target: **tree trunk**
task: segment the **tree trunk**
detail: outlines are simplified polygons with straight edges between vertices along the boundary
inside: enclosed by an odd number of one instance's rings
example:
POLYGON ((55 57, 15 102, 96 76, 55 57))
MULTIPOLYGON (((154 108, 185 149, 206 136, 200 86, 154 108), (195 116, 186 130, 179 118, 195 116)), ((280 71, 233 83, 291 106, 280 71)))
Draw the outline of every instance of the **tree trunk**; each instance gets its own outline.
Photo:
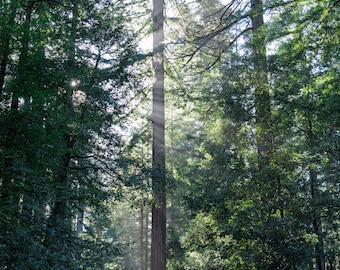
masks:
MULTIPOLYGON (((325 270, 325 263, 324 246, 323 241, 322 222, 321 217, 319 211, 317 210, 317 206, 313 206, 313 229, 318 238, 318 242, 315 247, 316 255, 316 270, 325 270)), ((315 205, 319 199, 317 193, 318 193, 317 188, 317 174, 315 170, 316 169, 310 168, 310 172, 311 192, 312 200, 315 205)))
MULTIPOLYGON (((19 166, 14 163, 20 163, 23 167, 23 154, 19 151, 15 151, 18 140, 18 125, 17 121, 14 121, 9 124, 7 131, 7 140, 6 144, 11 146, 14 151, 9 153, 9 157, 5 157, 3 172, 1 172, 2 176, 1 197, 5 205, 7 205, 12 213, 17 212, 18 214, 13 216, 19 216, 19 206, 20 197, 22 196, 20 188, 23 181, 22 168, 16 168, 19 166)), ((20 41, 21 46, 20 51, 15 86, 12 93, 11 108, 11 112, 14 116, 18 113, 19 105, 19 91, 23 95, 24 89, 20 82, 21 76, 25 70, 27 62, 30 26, 34 3, 33 2, 29 2, 25 10, 25 19, 23 27, 23 35, 20 41)), ((9 36, 5 32, 5 38, 2 45, 4 46, 1 57, 1 72, 0 79, 3 81, 5 74, 9 51, 9 36)), ((11 12, 15 12, 16 8, 15 4, 11 4, 11 12)), ((14 20, 15 14, 10 14, 10 20, 14 20)), ((3 87, 3 82, 1 82, 1 87, 3 87)))
POLYGON ((140 264, 141 270, 147 270, 144 267, 145 263, 144 262, 144 251, 145 253, 144 246, 144 205, 142 200, 140 211, 140 264))
POLYGON ((153 151, 152 160, 153 171, 152 178, 152 184, 154 199, 152 210, 152 232, 151 255, 151 270, 166 270, 166 194, 165 171, 165 152, 164 117, 164 57, 164 29, 163 0, 153 0, 153 66, 156 79, 153 86, 153 111, 152 115, 153 125, 153 142, 152 147, 153 151))
MULTIPOLYGON (((57 244, 57 252, 64 247, 64 238, 60 236, 64 231, 71 231, 71 215, 68 209, 67 210, 68 200, 67 192, 69 191, 70 183, 68 176, 69 167, 72 156, 71 155, 72 149, 76 141, 76 137, 69 130, 64 136, 62 146, 63 153, 60 158, 59 165, 55 180, 57 188, 54 206, 49 220, 50 220, 48 225, 50 230, 49 235, 53 238, 47 239, 54 242, 51 244, 57 244), (51 232, 56 231, 56 234, 51 232)), ((72 14, 72 19, 71 32, 69 37, 68 56, 68 61, 69 73, 73 72, 75 68, 76 35, 78 19, 78 6, 77 1, 73 1, 72 14)), ((72 122, 74 115, 74 109, 72 100, 73 90, 67 81, 64 87, 66 91, 65 96, 63 96, 64 110, 69 116, 69 121, 72 122)))
POLYGON ((146 270, 148 269, 149 259, 149 210, 147 205, 145 208, 146 209, 145 214, 145 236, 144 251, 145 249, 144 256, 144 269, 146 270))
POLYGON ((0 103, 2 100, 2 95, 6 73, 8 59, 10 52, 10 44, 12 28, 14 26, 15 14, 16 16, 17 2, 15 1, 11 1, 10 4, 9 17, 8 22, 3 33, 0 34, 3 36, 0 51, 0 60, 1 58, 0 65, 0 103))
POLYGON ((315 246, 316 270, 326 270, 325 263, 324 244, 322 228, 322 223, 320 209, 319 205, 320 201, 320 197, 318 185, 317 172, 315 168, 319 162, 317 158, 316 159, 317 153, 315 149, 319 148, 318 147, 318 140, 315 135, 313 131, 313 123, 309 118, 308 123, 307 136, 308 142, 308 146, 311 151, 312 159, 311 164, 309 168, 309 174, 311 198, 312 220, 313 230, 315 234, 316 234, 318 238, 318 242, 315 246))
POLYGON ((24 81, 22 81, 22 76, 23 72, 27 69, 28 60, 28 56, 30 37, 30 27, 34 4, 35 6, 35 1, 29 1, 26 7, 25 14, 25 18, 23 34, 21 40, 21 46, 19 59, 18 64, 17 78, 16 79, 17 81, 15 89, 13 89, 11 105, 11 110, 18 110, 19 106, 19 97, 26 97, 24 86, 24 81))
MULTIPOLYGON (((281 187, 280 179, 276 172, 271 167, 273 156, 273 137, 271 125, 271 111, 269 89, 267 64, 266 53, 266 45, 265 34, 263 30, 264 21, 263 14, 263 7, 262 0, 251 0, 253 37, 252 44, 254 69, 253 76, 254 97, 256 129, 256 139, 258 158, 258 170, 257 181, 259 181, 261 196, 262 209, 263 215, 269 215, 277 211, 274 201, 277 200, 277 195, 280 191, 281 187)), ((283 215, 283 209, 280 209, 281 215, 283 215)))
POLYGON ((149 218, 147 205, 144 205, 142 201, 142 203, 140 211, 140 260, 140 264, 141 270, 147 270, 148 268, 148 223, 149 225, 148 218, 149 218))
POLYGON ((272 137, 270 131, 270 123, 271 115, 269 91, 268 81, 267 76, 268 76, 266 54, 266 49, 265 34, 263 33, 261 28, 264 24, 262 5, 262 0, 252 0, 251 3, 252 15, 253 43, 254 75, 254 85, 255 107, 256 113, 257 147, 259 158, 259 165, 260 169, 268 164, 269 160, 271 159, 272 137))
POLYGON ((52 214, 56 219, 57 223, 58 222, 64 223, 66 216, 66 207, 67 201, 65 197, 64 198, 65 192, 67 192, 68 191, 67 186, 67 179, 68 169, 71 158, 71 157, 70 153, 65 153, 62 157, 59 170, 59 174, 56 179, 56 183, 59 188, 61 189, 60 192, 57 192, 57 197, 52 214))
POLYGON ((82 202, 79 206, 79 208, 77 216, 77 220, 76 223, 77 221, 76 230, 77 234, 80 235, 83 233, 84 227, 84 215, 85 207, 83 203, 82 202))

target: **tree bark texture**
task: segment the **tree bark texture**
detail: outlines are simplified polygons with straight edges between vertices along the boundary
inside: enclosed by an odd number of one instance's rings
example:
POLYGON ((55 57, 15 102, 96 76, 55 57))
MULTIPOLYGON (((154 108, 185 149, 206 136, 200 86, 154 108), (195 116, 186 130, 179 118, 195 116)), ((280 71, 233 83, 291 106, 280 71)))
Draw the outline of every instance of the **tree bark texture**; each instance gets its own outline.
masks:
POLYGON ((165 121, 164 108, 164 49, 163 45, 164 39, 164 19, 163 10, 164 4, 163 0, 153 0, 153 66, 155 74, 155 81, 153 87, 153 106, 152 119, 153 123, 152 162, 153 166, 152 185, 154 197, 152 212, 152 232, 151 255, 151 270, 166 270, 166 199, 165 166, 165 144, 164 125, 165 121))

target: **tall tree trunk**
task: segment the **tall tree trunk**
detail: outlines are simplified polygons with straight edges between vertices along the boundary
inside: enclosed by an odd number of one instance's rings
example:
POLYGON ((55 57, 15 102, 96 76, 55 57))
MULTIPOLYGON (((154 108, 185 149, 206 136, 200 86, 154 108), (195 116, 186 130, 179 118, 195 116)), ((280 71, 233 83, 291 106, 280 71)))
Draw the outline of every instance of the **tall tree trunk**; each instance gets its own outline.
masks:
POLYGON ((151 255, 151 270, 166 270, 166 191, 165 168, 165 145, 164 124, 165 120, 164 109, 164 29, 164 17, 163 12, 164 4, 163 0, 153 0, 153 66, 156 79, 153 86, 153 111, 152 115, 153 125, 153 140, 152 147, 153 151, 152 160, 153 171, 152 180, 152 184, 154 199, 152 210, 152 232, 151 255))
POLYGON ((83 200, 81 193, 80 195, 80 190, 81 188, 84 184, 85 183, 84 176, 81 175, 80 178, 78 190, 78 211, 76 219, 76 230, 78 237, 79 235, 80 237, 84 230, 84 219, 85 207, 84 198, 83 200))
MULTIPOLYGON (((65 198, 65 194, 68 190, 67 186, 68 170, 71 158, 71 153, 67 153, 62 156, 59 166, 59 172, 56 178, 56 183, 60 190, 61 191, 57 192, 56 199, 52 213, 51 217, 54 222, 53 226, 56 225, 64 225, 66 218, 67 198, 65 198)), ((70 140, 71 140, 68 135, 66 139, 65 137, 66 143, 66 147, 71 147, 72 143, 70 140)))
POLYGON ((316 159, 317 154, 315 150, 318 148, 317 138, 313 132, 313 125, 311 120, 308 120, 308 130, 307 135, 309 146, 311 150, 312 158, 312 164, 309 168, 310 188, 311 195, 312 213, 312 224, 314 233, 318 236, 318 241, 315 247, 316 270, 325 270, 325 260, 326 262, 324 251, 324 247, 321 214, 318 205, 321 199, 319 193, 317 174, 315 167, 318 162, 316 159))
POLYGON ((144 251, 145 253, 144 246, 144 205, 142 200, 140 211, 140 264, 141 270, 145 270, 144 265, 145 265, 144 260, 144 251))
POLYGON ((10 53, 10 44, 12 28, 14 26, 14 22, 16 14, 17 5, 17 1, 12 1, 10 2, 9 11, 9 15, 8 22, 6 26, 4 26, 4 32, 0 33, 2 37, 2 39, 0 51, 0 103, 2 100, 2 94, 3 92, 6 73, 7 67, 8 58, 10 53))
MULTIPOLYGON (((21 190, 18 188, 21 186, 23 179, 22 172, 22 168, 16 168, 15 163, 23 163, 23 158, 22 154, 18 154, 19 151, 15 151, 9 153, 9 157, 5 157, 4 163, 2 184, 1 189, 1 197, 5 204, 9 206, 11 212, 19 212, 19 203, 21 195, 21 190)), ((29 2, 26 7, 25 12, 25 19, 23 27, 23 34, 20 43, 21 46, 20 51, 16 77, 16 82, 12 93, 11 108, 11 112, 14 116, 18 113, 19 105, 19 95, 24 93, 24 89, 20 81, 22 74, 25 70, 27 61, 30 27, 34 3, 33 2, 29 2)), ((7 144, 11 146, 12 149, 16 149, 15 145, 18 143, 18 122, 14 121, 9 124, 7 132, 7 144)), ((8 48, 6 48, 9 38, 6 33, 4 41, 5 45, 2 52, 1 67, 1 72, 5 72, 6 68, 8 55, 6 56, 8 48)), ((11 4, 11 12, 15 12, 16 8, 14 4, 11 4)), ((10 21, 15 18, 11 18, 16 14, 10 14, 10 21)), ((6 75, 1 73, 1 80, 3 75, 6 75)), ((19 216, 14 214, 13 216, 19 216)))
MULTIPOLYGON (((258 158, 258 173, 257 180, 259 181, 261 188, 261 194, 262 210, 264 215, 269 215, 276 211, 273 201, 277 199, 275 194, 279 193, 280 189, 280 180, 278 175, 272 169, 270 164, 273 158, 273 137, 271 125, 271 111, 269 89, 267 64, 266 53, 266 45, 265 34, 263 28, 264 23, 263 12, 263 5, 262 0, 251 0, 252 21, 253 35, 252 45, 254 69, 253 76, 254 97, 255 109, 256 131, 256 138, 258 158)), ((282 216, 283 214, 283 209, 280 209, 282 216)))
MULTIPOLYGON (((313 229, 318 238, 318 241, 315 247, 316 255, 316 270, 325 270, 325 262, 324 247, 323 240, 322 223, 321 216, 316 206, 314 206, 313 209, 313 229)), ((311 191, 312 201, 317 204, 317 201, 321 198, 318 198, 317 178, 317 174, 315 169, 314 168, 310 168, 310 173, 311 191)))
POLYGON ((147 205, 146 204, 145 219, 145 239, 144 248, 145 252, 144 253, 144 269, 147 270, 148 270, 149 258, 149 209, 147 205))
POLYGON ((251 3, 252 15, 253 41, 253 54, 255 71, 254 72, 254 89, 255 101, 257 136, 257 148, 259 156, 259 165, 260 169, 264 166, 266 166, 271 158, 272 144, 272 140, 270 130, 270 123, 271 115, 269 91, 266 53, 266 48, 265 35, 261 29, 264 24, 262 5, 262 0, 252 0, 251 3))
POLYGON ((26 95, 24 87, 24 81, 22 81, 22 77, 23 71, 24 73, 27 68, 28 60, 28 56, 30 36, 30 27, 34 4, 35 6, 35 1, 29 1, 29 2, 26 7, 24 27, 23 34, 21 40, 21 47, 19 59, 18 64, 17 79, 16 77, 17 83, 14 85, 16 86, 12 94, 11 109, 14 110, 18 110, 19 106, 19 97, 25 97, 26 95))
POLYGON ((141 263, 140 264, 141 270, 147 270, 148 268, 148 227, 149 223, 148 218, 149 218, 148 209, 147 205, 144 205, 142 201, 142 203, 140 211, 140 259, 141 263))
MULTIPOLYGON (((68 209, 68 200, 67 193, 71 185, 69 180, 68 173, 72 155, 71 156, 72 149, 77 140, 70 130, 64 136, 62 146, 63 153, 60 158, 59 165, 55 180, 56 184, 59 188, 56 193, 55 203, 50 217, 50 221, 48 225, 50 230, 48 234, 54 231, 58 232, 50 234, 51 238, 46 238, 50 241, 55 241, 51 244, 57 244, 56 249, 58 251, 63 248, 65 237, 61 237, 63 232, 67 231, 71 231, 71 223, 70 214, 68 209)), ((74 72, 75 66, 76 37, 78 21, 78 4, 76 0, 72 2, 72 13, 71 32, 69 38, 69 42, 67 50, 68 54, 68 66, 70 75, 74 72)), ((64 87, 66 91, 65 96, 63 96, 63 100, 65 113, 67 113, 69 117, 69 121, 72 122, 74 117, 74 109, 72 100, 73 90, 68 81, 66 82, 64 87)))
MULTIPOLYGON (((25 151, 20 148, 19 144, 24 138, 20 132, 20 118, 16 118, 20 115, 19 108, 19 96, 24 94, 25 89, 24 85, 20 82, 23 73, 27 67, 27 59, 29 47, 29 38, 32 12, 34 3, 29 1, 25 8, 25 19, 22 30, 23 34, 20 40, 20 50, 18 62, 16 78, 12 90, 12 96, 9 120, 15 119, 15 121, 11 121, 6 129, 6 144, 9 150, 4 157, 4 167, 1 172, 1 205, 4 210, 4 216, 7 217, 3 225, 1 221, 1 230, 7 235, 14 235, 23 220, 27 220, 31 221, 29 214, 27 219, 23 218, 26 209, 22 209, 22 200, 24 192, 23 189, 25 165, 25 151)), ((2 91, 4 86, 4 82, 9 54, 10 32, 6 32, 2 38, 0 77, 0 102, 2 98, 2 91)), ((12 242, 6 239, 5 247, 9 256, 5 258, 4 266, 11 267, 18 258, 18 247, 16 241, 12 242)), ((15 0, 10 2, 9 26, 14 25, 16 6, 15 0)))

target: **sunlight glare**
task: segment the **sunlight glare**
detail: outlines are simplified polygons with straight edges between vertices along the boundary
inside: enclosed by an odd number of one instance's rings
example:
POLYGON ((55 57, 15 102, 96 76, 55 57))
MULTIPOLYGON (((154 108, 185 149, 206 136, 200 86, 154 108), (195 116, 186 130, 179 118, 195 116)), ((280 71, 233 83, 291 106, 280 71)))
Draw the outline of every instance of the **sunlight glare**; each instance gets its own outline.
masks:
POLYGON ((80 80, 72 79, 70 85, 72 86, 70 87, 75 87, 79 85, 80 84, 80 80))

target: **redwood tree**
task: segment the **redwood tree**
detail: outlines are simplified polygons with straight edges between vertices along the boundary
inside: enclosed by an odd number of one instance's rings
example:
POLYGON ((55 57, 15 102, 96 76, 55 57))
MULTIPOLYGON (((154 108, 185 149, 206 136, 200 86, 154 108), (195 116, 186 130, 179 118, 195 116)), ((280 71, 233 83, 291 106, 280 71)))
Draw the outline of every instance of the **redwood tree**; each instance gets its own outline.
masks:
POLYGON ((165 166, 165 155, 164 146, 165 144, 164 125, 164 47, 163 43, 164 39, 164 29, 163 0, 153 0, 153 65, 155 76, 155 81, 153 87, 153 106, 152 119, 153 123, 152 164, 153 169, 152 180, 152 185, 154 196, 154 200, 152 210, 152 233, 151 256, 151 269, 156 270, 161 270, 166 269, 166 199, 165 166))

